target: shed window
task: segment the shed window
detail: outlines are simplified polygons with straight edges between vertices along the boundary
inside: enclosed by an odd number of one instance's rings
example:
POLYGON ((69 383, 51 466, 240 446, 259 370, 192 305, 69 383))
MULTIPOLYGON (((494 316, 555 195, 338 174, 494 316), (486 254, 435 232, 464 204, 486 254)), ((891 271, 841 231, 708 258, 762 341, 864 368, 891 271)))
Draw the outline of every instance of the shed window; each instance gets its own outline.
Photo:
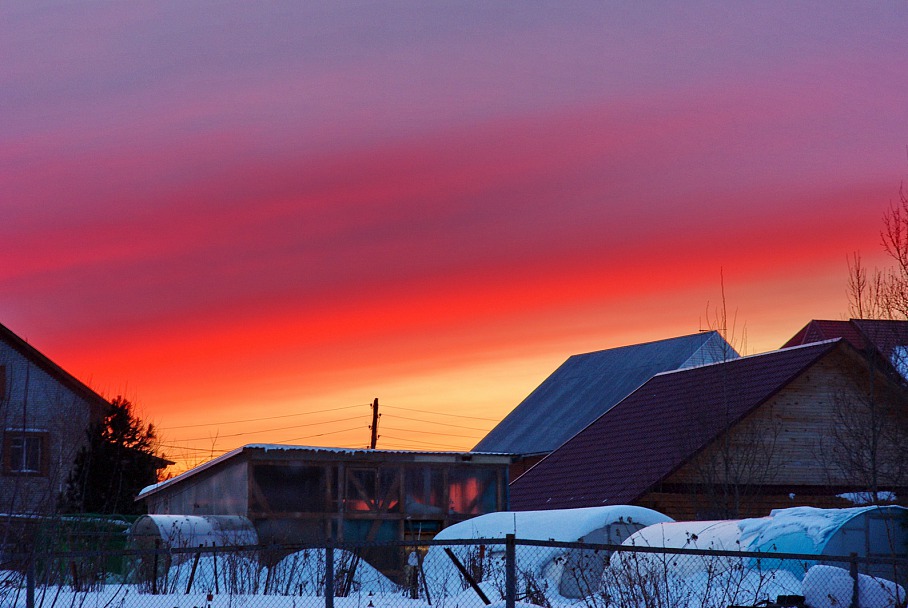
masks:
POLYGON ((347 469, 347 478, 345 508, 349 512, 375 512, 382 513, 400 511, 400 472, 395 469, 347 469))
POLYGON ((449 509, 451 513, 471 515, 476 515, 497 511, 497 493, 496 472, 492 470, 473 470, 450 470, 449 475, 449 509))
POLYGON ((39 432, 7 431, 5 435, 4 450, 4 473, 10 475, 46 475, 47 432, 39 432))
POLYGON ((441 515, 445 513, 444 496, 444 484, 443 473, 440 469, 424 468, 417 469, 406 469, 405 474, 405 509, 408 515, 420 516, 425 515, 441 515))
POLYGON ((324 512, 328 510, 327 492, 328 472, 325 467, 289 463, 277 465, 257 465, 253 467, 253 493, 252 500, 257 510, 268 512, 287 513, 299 512, 310 513, 324 512))

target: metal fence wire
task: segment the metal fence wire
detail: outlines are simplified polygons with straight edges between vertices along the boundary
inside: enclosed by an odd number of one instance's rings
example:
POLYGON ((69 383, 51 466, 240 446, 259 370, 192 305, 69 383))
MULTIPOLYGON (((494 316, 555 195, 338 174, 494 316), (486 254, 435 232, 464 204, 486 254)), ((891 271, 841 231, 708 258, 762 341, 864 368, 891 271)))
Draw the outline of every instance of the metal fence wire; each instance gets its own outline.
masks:
POLYGON ((213 608, 228 607, 271 608, 483 608, 487 605, 512 608, 520 603, 551 608, 718 608, 753 606, 805 606, 811 608, 905 608, 908 559, 888 557, 828 556, 640 547, 524 540, 509 536, 504 540, 436 541, 372 543, 328 543, 317 546, 293 545, 166 547, 48 552, 4 555, 0 579, 0 606, 7 608, 129 608, 213 608))

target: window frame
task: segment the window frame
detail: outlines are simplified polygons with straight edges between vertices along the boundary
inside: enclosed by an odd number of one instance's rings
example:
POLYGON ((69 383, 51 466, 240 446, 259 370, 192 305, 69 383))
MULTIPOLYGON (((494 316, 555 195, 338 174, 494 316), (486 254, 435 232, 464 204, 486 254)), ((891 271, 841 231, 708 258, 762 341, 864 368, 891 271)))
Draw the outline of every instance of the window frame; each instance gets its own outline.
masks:
POLYGON ((19 476, 44 477, 48 475, 48 432, 40 430, 7 429, 4 434, 3 443, 3 474, 7 476, 19 476), (28 442, 32 441, 38 441, 37 469, 28 468, 13 469, 13 456, 14 450, 21 450, 21 455, 24 464, 28 466, 29 454, 28 442), (22 445, 14 447, 13 442, 20 439, 22 445))

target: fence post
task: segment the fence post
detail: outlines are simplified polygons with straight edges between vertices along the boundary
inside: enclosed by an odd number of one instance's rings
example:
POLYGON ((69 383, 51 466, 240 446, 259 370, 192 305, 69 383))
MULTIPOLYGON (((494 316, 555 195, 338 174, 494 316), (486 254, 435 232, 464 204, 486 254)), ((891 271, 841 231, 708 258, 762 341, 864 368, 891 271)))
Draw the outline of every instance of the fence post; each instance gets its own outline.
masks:
POLYGON ((153 562, 152 567, 151 581, 152 595, 157 595, 158 591, 157 584, 158 572, 159 558, 159 554, 161 546, 161 542, 160 539, 155 539, 154 544, 153 562))
POLYGON ((506 608, 514 608, 516 600, 516 543, 514 534, 506 534, 506 561, 505 565, 506 575, 505 585, 506 589, 506 608))
POLYGON ((333 543, 329 538, 325 548, 325 579, 324 586, 325 608, 334 608, 334 551, 333 543))
POLYGON ((27 608, 35 608, 35 556, 31 555, 29 558, 26 569, 26 604, 27 608))
POLYGON ((850 573, 853 583, 851 606, 851 608, 859 608, 859 575, 858 568, 857 553, 852 552, 850 555, 850 573))

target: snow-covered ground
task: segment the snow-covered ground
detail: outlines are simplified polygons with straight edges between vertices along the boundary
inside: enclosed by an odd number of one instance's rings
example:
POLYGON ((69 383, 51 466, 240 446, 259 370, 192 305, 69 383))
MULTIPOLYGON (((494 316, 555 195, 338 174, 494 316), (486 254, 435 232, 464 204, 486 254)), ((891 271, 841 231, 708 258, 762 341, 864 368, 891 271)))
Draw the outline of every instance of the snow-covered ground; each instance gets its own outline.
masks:
MULTIPOLYGON (((542 579, 529 588, 526 579, 518 578, 518 597, 526 606, 532 603, 557 608, 722 608, 731 605, 752 605, 784 595, 805 595, 809 608, 842 608, 850 605, 853 583, 848 570, 820 565, 812 567, 802 581, 787 570, 760 570, 733 566, 720 571, 700 571, 688 576, 678 574, 669 562, 653 569, 652 562, 639 563, 626 559, 619 566, 609 565, 588 595, 580 598, 566 598, 542 579)), ((191 594, 185 594, 186 573, 181 571, 170 573, 171 584, 163 594, 153 595, 138 586, 110 584, 91 592, 76 593, 68 588, 52 586, 36 589, 35 605, 40 607, 123 608, 321 608, 326 604, 318 592, 318 563, 299 555, 282 562, 270 573, 250 562, 234 570, 222 580, 243 574, 237 586, 215 592, 212 563, 200 562, 191 594)), ((472 589, 463 584, 444 596, 433 596, 431 604, 424 599, 409 599, 409 594, 366 565, 362 565, 349 596, 333 598, 337 608, 484 608, 484 603, 472 589)), ((889 581, 861 575, 859 581, 859 608, 896 608, 906 601, 906 590, 889 581)), ((0 579, 0 606, 7 608, 26 608, 25 588, 15 581, 0 579)), ((503 582, 501 572, 490 572, 480 586, 493 605, 503 605, 503 582)))
MULTIPOLYGON (((739 551, 778 551, 778 546, 797 546, 801 552, 820 551, 845 521, 864 510, 824 510, 801 508, 776 511, 770 517, 736 521, 672 523, 663 515, 634 507, 604 507, 563 511, 490 514, 443 530, 435 540, 472 540, 475 544, 449 546, 463 567, 467 568, 493 605, 503 602, 505 586, 505 551, 501 540, 509 533, 525 540, 574 542, 578 541, 615 542, 614 534, 627 535, 625 546, 666 547, 721 551, 726 554, 690 555, 645 551, 622 551, 612 554, 592 548, 569 548, 518 544, 516 548, 517 600, 551 608, 725 608, 730 605, 752 605, 784 595, 804 595, 810 608, 843 608, 850 605, 854 585, 848 570, 815 564, 805 573, 805 562, 741 557, 739 551), (632 534, 634 526, 647 526, 632 534)), ((270 568, 262 567, 250 553, 206 555, 196 561, 191 553, 160 566, 157 589, 164 594, 150 595, 148 586, 111 584, 91 593, 75 593, 64 587, 38 588, 35 605, 45 608, 79 607, 84 608, 321 608, 326 601, 320 596, 325 574, 324 549, 308 549, 287 556, 270 568), (193 570, 190 594, 185 594, 193 570)), ((422 599, 410 599, 411 589, 404 589, 349 552, 335 549, 335 589, 346 588, 333 602, 337 608, 482 608, 484 603, 466 581, 442 546, 431 546, 423 559, 424 582, 418 590, 422 599), (432 603, 424 598, 427 589, 432 603)), ((886 579, 859 576, 859 608, 895 608, 906 603, 906 590, 886 579)), ((0 608, 25 608, 26 600, 20 574, 0 573, 0 608)), ((193 529, 193 540, 212 531, 193 529)))

